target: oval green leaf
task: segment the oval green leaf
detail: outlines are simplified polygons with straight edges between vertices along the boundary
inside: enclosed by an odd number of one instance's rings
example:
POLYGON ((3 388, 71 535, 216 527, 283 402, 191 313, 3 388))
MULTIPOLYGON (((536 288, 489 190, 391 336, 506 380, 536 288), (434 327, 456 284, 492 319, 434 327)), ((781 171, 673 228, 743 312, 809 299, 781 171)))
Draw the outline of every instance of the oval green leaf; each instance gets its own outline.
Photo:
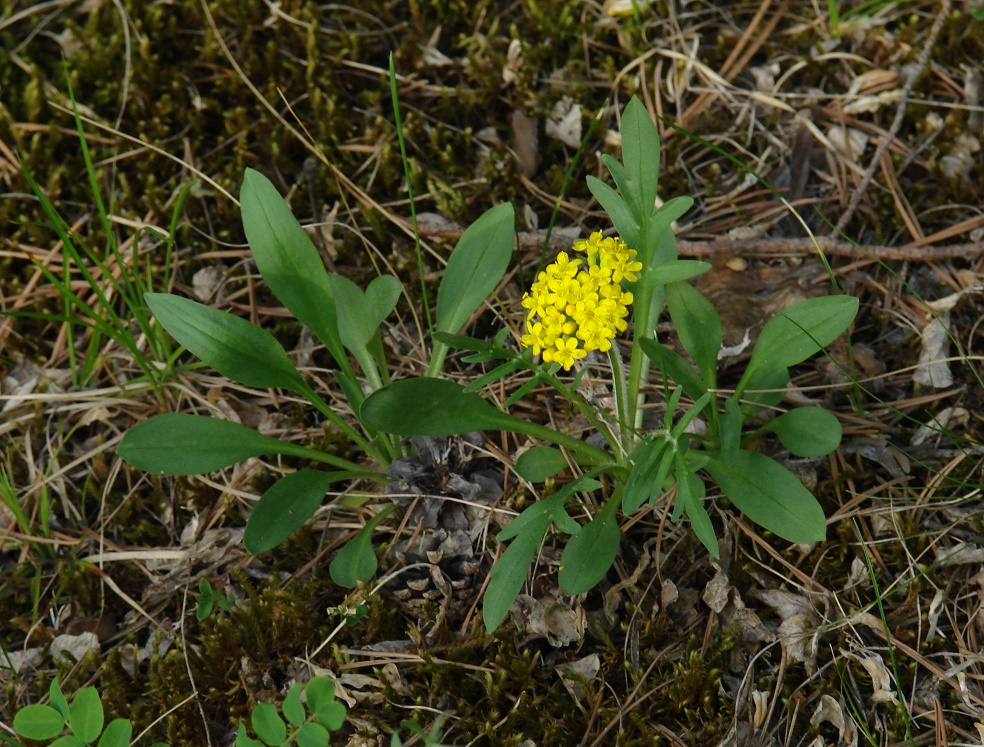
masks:
POLYGON ((262 388, 280 388, 296 391, 303 391, 303 381, 280 344, 270 333, 246 320, 179 296, 157 293, 145 293, 144 298, 160 324, 183 346, 222 375, 247 386, 262 388))
POLYGON ((521 454, 515 462, 514 469, 519 476, 531 483, 539 483, 564 471, 568 466, 567 458, 558 448, 542 445, 532 447, 521 454))
POLYGON ((98 743, 98 747, 128 747, 132 734, 132 725, 130 721, 122 718, 117 718, 110 722, 103 733, 98 743))
POLYGON ((304 686, 296 682, 291 687, 282 704, 282 710, 285 717, 289 723, 295 726, 299 726, 304 723, 306 717, 304 708, 301 702, 301 694, 304 686))
POLYGON ((306 684, 305 689, 306 700, 308 709, 313 713, 326 707, 331 703, 335 701, 335 687, 332 679, 327 676, 318 676, 313 678, 306 684))
POLYGON ((85 687, 77 693, 70 706, 69 726, 75 735, 86 743, 95 741, 103 730, 104 720, 104 710, 98 693, 95 687, 85 687))
POLYGON ((378 564, 372 543, 373 534, 379 523, 395 509, 395 504, 380 510, 335 556, 329 565, 329 574, 334 583, 346 588, 354 588, 361 582, 368 581, 376 572, 378 564))
POLYGON ((268 489, 253 508, 247 521, 243 539, 244 547, 252 554, 259 554, 275 547, 311 518, 322 502, 331 483, 348 475, 341 473, 334 473, 305 469, 284 476, 268 489))
POLYGON ((59 712, 50 706, 37 704, 26 706, 18 711, 15 715, 13 723, 16 733, 29 739, 40 740, 46 740, 51 739, 61 733, 65 725, 65 720, 59 712))
POLYGON ((751 520, 790 542, 809 542, 822 541, 826 535, 826 519, 821 506, 816 499, 793 474, 770 458, 762 454, 740 449, 732 463, 726 463, 716 455, 710 456, 705 468, 736 507, 751 520))
POLYGON ((280 716, 276 707, 269 703, 259 702, 253 709, 251 716, 251 725, 258 738, 264 743, 272 747, 284 743, 287 736, 286 724, 280 716))
POLYGON ((454 382, 428 377, 398 380, 376 391, 363 402, 360 412, 361 423, 373 430, 401 435, 417 435, 446 436, 474 431, 498 429, 511 430, 515 419, 499 410, 475 393, 466 393, 462 387, 454 382))
MULTIPOLYGON (((301 725, 293 737, 297 747, 327 747, 330 742, 330 735, 326 728, 318 723, 309 722, 301 725)), ((341 706, 341 704, 336 703, 335 705, 341 706)))
POLYGON ((827 455, 840 445, 843 433, 841 423, 834 414, 820 407, 802 407, 787 412, 767 423, 768 430, 775 432, 781 443, 793 454, 800 457, 819 457, 827 455))

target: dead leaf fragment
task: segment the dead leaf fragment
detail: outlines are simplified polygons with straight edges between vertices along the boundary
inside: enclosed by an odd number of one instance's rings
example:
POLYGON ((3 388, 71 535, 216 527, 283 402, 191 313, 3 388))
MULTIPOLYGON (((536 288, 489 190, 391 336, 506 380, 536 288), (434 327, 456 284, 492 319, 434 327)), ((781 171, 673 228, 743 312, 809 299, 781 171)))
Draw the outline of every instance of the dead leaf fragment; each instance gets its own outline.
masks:
POLYGON ((570 96, 564 96, 554 105, 548 118, 545 127, 546 134, 562 142, 572 148, 579 148, 582 137, 582 109, 580 104, 574 102, 570 96))

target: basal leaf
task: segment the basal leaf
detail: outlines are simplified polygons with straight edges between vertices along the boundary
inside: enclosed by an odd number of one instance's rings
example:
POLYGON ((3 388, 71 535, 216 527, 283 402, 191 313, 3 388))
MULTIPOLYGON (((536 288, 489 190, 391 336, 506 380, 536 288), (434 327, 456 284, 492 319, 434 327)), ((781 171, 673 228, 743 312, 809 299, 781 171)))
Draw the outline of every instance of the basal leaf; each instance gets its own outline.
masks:
POLYGON ((568 465, 567 459, 558 448, 542 445, 532 447, 523 452, 517 459, 514 468, 517 474, 524 479, 532 483, 540 483, 550 477, 554 476, 567 469, 568 465))
POLYGON ((705 467, 731 502, 751 520, 790 542, 811 542, 823 540, 826 535, 826 521, 822 508, 815 498, 792 473, 767 456, 742 449, 730 464, 712 455, 705 467))
POLYGON ((443 436, 479 430, 512 430, 512 421, 516 419, 500 411, 477 394, 465 392, 461 386, 454 382, 428 377, 398 380, 376 391, 363 402, 359 416, 364 425, 378 431, 403 435, 420 435, 443 436))
POLYGON ((402 283, 393 275, 383 274, 370 281, 366 289, 365 294, 370 326, 375 333, 386 318, 392 313, 403 291, 402 283))
POLYGON ((328 489, 333 482, 351 476, 347 474, 304 469, 289 474, 281 478, 266 491, 250 512, 243 538, 244 547, 253 555, 265 552, 275 547, 311 518, 324 499, 328 489))
POLYGON ((752 373, 748 378, 748 384, 742 396, 742 408, 743 414, 746 418, 765 407, 773 407, 779 404, 784 398, 790 377, 788 369, 782 368, 780 369, 760 369, 752 373))
POLYGON ((157 293, 145 293, 144 297, 158 321, 179 343, 222 375, 247 386, 262 388, 276 387, 296 391, 303 390, 303 381, 280 344, 270 333, 244 319, 179 296, 157 293))
POLYGON ((436 330, 454 334, 458 333, 475 311, 484 303, 503 277, 512 254, 515 221, 512 203, 503 203, 487 211, 463 233, 449 259, 437 294, 436 315, 436 330))
POLYGON ((722 329, 720 319, 712 304, 698 291, 687 282, 676 282, 666 286, 665 290, 667 307, 681 343, 693 359, 701 373, 704 381, 709 389, 715 386, 720 348, 722 340, 722 329))
POLYGON ((793 454, 800 457, 818 457, 827 455, 840 445, 843 432, 840 422, 834 414, 820 407, 802 407, 791 410, 768 422, 767 429, 776 433, 781 443, 793 454))
POLYGON ((618 552, 621 536, 615 513, 607 508, 602 508, 597 515, 569 540, 562 555, 558 581, 561 589, 567 594, 572 595, 584 593, 592 589, 600 582, 612 565, 618 552))
POLYGON ((702 502, 704 495, 704 484, 697 475, 687 471, 682 459, 678 459, 677 472, 677 501, 690 520, 695 535, 715 558, 720 558, 719 544, 707 511, 702 502))
POLYGON ((519 593, 525 581, 528 570, 550 524, 550 516, 545 514, 537 517, 536 521, 530 523, 510 544, 495 563, 490 572, 488 585, 483 598, 483 619, 488 632, 493 632, 503 620, 519 593))
POLYGON ((313 243, 291 212, 281 195, 267 178, 253 169, 246 169, 240 196, 244 230, 258 268, 269 288, 287 308, 320 339, 347 375, 352 374, 340 339, 334 301, 328 273, 313 243))
POLYGON ((768 321, 763 328, 755 345, 743 381, 754 371, 762 369, 788 368, 805 360, 832 342, 848 328, 857 314, 859 303, 858 298, 842 295, 837 295, 809 299, 789 307, 768 321))
POLYGON ((266 436, 238 423, 205 416, 177 413, 157 416, 128 430, 117 448, 118 455, 132 465, 146 471, 161 474, 184 475, 201 474, 217 470, 252 457, 275 453, 305 456, 318 454, 296 445, 266 436))

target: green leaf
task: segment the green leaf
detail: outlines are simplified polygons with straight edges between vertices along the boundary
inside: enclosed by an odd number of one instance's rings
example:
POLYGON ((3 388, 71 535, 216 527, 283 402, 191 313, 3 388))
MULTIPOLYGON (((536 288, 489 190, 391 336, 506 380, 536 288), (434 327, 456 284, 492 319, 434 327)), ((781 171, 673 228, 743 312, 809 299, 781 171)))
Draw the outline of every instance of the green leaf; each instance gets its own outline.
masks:
POLYGON ((251 714, 251 725, 258 738, 271 747, 283 744, 286 740, 287 735, 286 724, 280 716, 276 707, 270 703, 260 702, 254 708, 251 714))
POLYGON ((742 421, 740 407, 736 398, 732 396, 725 400, 725 412, 718 414, 718 424, 720 439, 720 450, 722 458, 726 463, 732 463, 740 446, 742 421))
POLYGON ((610 155, 602 154, 602 161, 610 172, 615 185, 630 211, 632 215, 640 217, 648 214, 652 208, 652 204, 644 206, 638 193, 631 181, 622 162, 610 155))
POLYGON ((541 514, 528 524, 512 541, 495 563, 490 571, 488 584, 483 599, 483 617, 486 629, 491 634, 503 620, 521 590, 534 556, 537 551, 550 524, 550 514, 541 514))
POLYGON ((419 435, 444 436, 479 430, 512 429, 507 426, 514 418, 500 411, 477 394, 465 392, 461 386, 454 382, 428 377, 398 380, 376 391, 363 402, 360 413, 361 423, 374 430, 401 435, 419 435))
POLYGON ((811 542, 824 540, 826 533, 826 521, 822 508, 815 498, 792 473, 767 456, 740 449, 733 462, 728 464, 715 455, 711 455, 705 468, 736 507, 754 522, 791 542, 811 542))
POLYGON ((243 539, 243 543, 247 551, 255 555, 265 552, 277 546, 312 517, 325 498, 326 492, 333 482, 351 476, 345 473, 335 473, 316 470, 302 469, 282 477, 267 490, 253 508, 247 521, 243 539))
POLYGON ((665 290, 667 307, 681 343, 697 365, 708 388, 715 386, 720 348, 722 341, 722 329, 720 319, 712 304, 698 291, 687 282, 676 282, 666 286, 665 290))
POLYGON ((373 534, 376 528, 397 506, 390 505, 380 511, 336 554, 329 567, 329 574, 334 583, 346 588, 355 588, 359 582, 367 581, 375 574, 378 564, 372 544, 373 534))
POLYGON ((752 373, 748 378, 748 384, 742 398, 742 408, 744 417, 748 417, 765 407, 773 407, 779 404, 784 398, 790 378, 788 369, 784 368, 777 369, 760 369, 752 373))
POLYGON ((86 743, 73 734, 70 734, 59 737, 47 747, 86 747, 86 743))
POLYGON ((56 709, 46 705, 35 704, 24 707, 15 714, 13 725, 17 734, 28 739, 45 740, 53 738, 62 732, 66 721, 56 709))
POLYGON ((665 285, 686 280, 708 271, 711 267, 710 263, 690 260, 673 260, 654 266, 648 272, 648 282, 653 285, 665 285))
POLYGON ((640 224, 629 208, 624 199, 609 185, 593 176, 589 175, 587 179, 588 188, 607 213, 621 240, 625 242, 631 247, 638 247, 642 238, 640 224))
POLYGON ((620 127, 622 142, 622 159, 629 182, 637 195, 643 209, 652 210, 657 194, 660 157, 660 145, 658 132, 646 108, 638 98, 633 96, 623 112, 620 127))
POLYGON ((618 552, 621 536, 615 513, 607 508, 602 508, 597 515, 569 540, 562 555, 558 580, 560 587, 566 594, 573 595, 584 593, 594 588, 604 577, 613 563, 618 552))
POLYGON ((313 331, 347 374, 351 375, 351 370, 344 352, 339 333, 334 299, 328 273, 314 245, 277 190, 267 178, 253 169, 246 169, 240 195, 244 230, 259 270, 270 289, 295 317, 313 331))
POLYGON ((347 711, 345 707, 341 702, 333 701, 317 709, 314 714, 317 722, 329 731, 336 731, 340 729, 344 723, 347 711))
POLYGON ((95 687, 85 687, 77 693, 70 706, 69 726, 74 734, 85 742, 93 742, 99 737, 104 725, 104 716, 103 707, 98 693, 95 687))
POLYGON ((843 433, 842 426, 836 416, 828 411, 819 407, 802 407, 787 412, 767 423, 766 429, 776 433, 781 443, 793 454, 800 457, 819 457, 827 455, 840 445, 843 433))
MULTIPOLYGON (((437 294, 435 332, 458 333, 474 313, 489 297, 503 277, 512 254, 514 235, 515 215, 512 203, 503 203, 488 210, 463 233, 449 259, 437 294)), ((447 350, 447 344, 437 341, 433 347, 429 374, 434 375, 440 368, 447 350)))
POLYGON ((858 298, 842 295, 837 295, 809 299, 789 307, 768 321, 762 330, 755 345, 745 374, 742 378, 743 384, 752 372, 762 369, 788 368, 805 360, 832 342, 848 328, 857 314, 859 303, 858 298))
POLYGON ((720 552, 718 542, 709 516, 702 502, 705 490, 703 483, 697 475, 688 472, 682 458, 679 456, 677 466, 677 499, 690 520, 692 528, 695 534, 702 543, 715 558, 720 558, 720 552))
POLYGON ((304 708, 301 702, 301 694, 304 688, 300 683, 295 682, 291 687, 282 704, 282 710, 285 717, 289 723, 295 726, 299 726, 304 723, 306 716, 304 708))
POLYGON ((682 387, 684 392, 692 399, 696 400, 707 393, 707 388, 699 375, 687 361, 677 353, 651 338, 641 338, 639 342, 644 353, 657 367, 666 376, 674 383, 682 387))
POLYGON ((316 723, 308 722, 300 726, 294 737, 297 747, 327 747, 330 741, 330 735, 326 728, 316 723))
POLYGON ((128 719, 118 718, 111 721, 107 726, 98 743, 98 747, 128 747, 132 734, 132 724, 128 719))
POLYGON ((157 293, 145 293, 144 297, 158 321, 179 343, 222 375, 245 385, 260 388, 281 388, 294 391, 303 391, 303 381, 280 344, 270 333, 246 320, 179 296, 157 293))
POLYGON ((60 677, 56 674, 49 687, 49 693, 50 705, 58 711, 62 716, 65 722, 69 720, 70 712, 68 703, 60 687, 60 677))
POLYGON ((539 483, 564 471, 568 466, 567 460, 562 451, 553 447, 543 445, 532 447, 521 454, 516 460, 514 469, 519 476, 531 483, 539 483))
POLYGON ((663 479, 659 479, 658 473, 662 471, 665 453, 669 442, 662 436, 644 441, 634 451, 634 462, 623 491, 622 500, 622 511, 627 514, 633 514, 654 495, 659 495, 668 470, 663 475, 663 479))
POLYGON ((118 455, 133 466, 156 474, 188 475, 212 472, 252 457, 270 454, 285 454, 304 456, 309 450, 259 433, 250 428, 234 422, 210 417, 178 413, 157 416, 128 430, 117 448, 118 455))
POLYGON ((249 737, 246 731, 245 725, 240 720, 234 747, 263 747, 262 743, 249 737))

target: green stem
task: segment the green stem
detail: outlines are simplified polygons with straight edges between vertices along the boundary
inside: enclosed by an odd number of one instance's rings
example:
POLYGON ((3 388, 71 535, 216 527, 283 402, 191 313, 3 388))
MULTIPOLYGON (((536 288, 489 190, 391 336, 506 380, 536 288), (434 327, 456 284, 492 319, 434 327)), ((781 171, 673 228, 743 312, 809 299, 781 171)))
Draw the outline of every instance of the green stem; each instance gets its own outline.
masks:
POLYGON ((615 415, 620 437, 620 443, 623 454, 629 451, 631 443, 634 423, 629 421, 629 404, 626 398, 626 379, 624 363, 616 341, 608 351, 612 372, 615 406, 615 415))
POLYGON ((317 393, 305 383, 303 389, 298 391, 312 404, 333 424, 340 429, 355 443, 380 464, 388 465, 391 459, 387 453, 378 449, 339 415, 332 410, 317 393))

